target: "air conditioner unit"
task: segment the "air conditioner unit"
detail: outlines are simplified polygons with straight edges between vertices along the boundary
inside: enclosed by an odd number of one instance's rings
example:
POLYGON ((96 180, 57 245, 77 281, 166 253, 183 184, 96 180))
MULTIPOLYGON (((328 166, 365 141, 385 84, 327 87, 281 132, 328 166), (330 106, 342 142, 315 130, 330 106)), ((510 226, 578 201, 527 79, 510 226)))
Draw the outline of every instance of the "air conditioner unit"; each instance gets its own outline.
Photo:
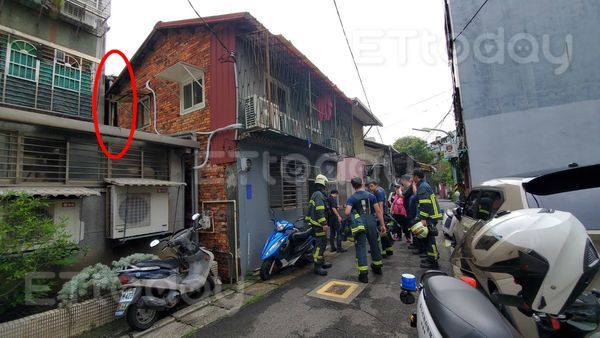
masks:
POLYGON ((65 63, 65 53, 63 51, 57 50, 55 52, 55 58, 56 62, 63 63, 65 63))
POLYGON ((331 149, 335 151, 337 153, 341 153, 341 149, 342 147, 341 142, 339 139, 335 138, 328 138, 326 141, 326 147, 331 149))
POLYGON ((114 239, 164 232, 168 231, 169 209, 168 188, 164 187, 132 186, 113 186, 108 186, 109 210, 110 225, 106 237, 114 239))
POLYGON ((54 222, 58 224, 64 222, 66 227, 65 230, 71 235, 71 239, 76 242, 83 240, 84 234, 83 224, 81 222, 80 217, 81 199, 55 199, 49 201, 48 213, 54 222))
MULTIPOLYGON (((253 95, 245 98, 244 103, 245 121, 246 129, 266 128, 270 128, 269 123, 269 102, 264 98, 257 95, 253 95)), ((279 107, 275 103, 270 103, 273 124, 272 128, 279 130, 281 129, 281 117, 283 114, 279 111, 279 107)))
POLYGON ((74 1, 70 0, 66 0, 61 10, 61 14, 69 18, 81 23, 94 29, 98 28, 98 21, 95 15, 85 9, 85 7, 78 3, 74 1))

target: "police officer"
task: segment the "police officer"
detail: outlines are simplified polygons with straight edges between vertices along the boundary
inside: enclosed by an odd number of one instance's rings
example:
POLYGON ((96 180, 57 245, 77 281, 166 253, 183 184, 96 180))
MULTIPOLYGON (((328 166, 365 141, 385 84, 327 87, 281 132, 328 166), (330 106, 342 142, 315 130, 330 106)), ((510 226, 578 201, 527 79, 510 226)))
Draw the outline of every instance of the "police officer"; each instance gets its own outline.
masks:
POLYGON ((315 177, 315 185, 317 190, 312 195, 309 201, 309 206, 307 215, 305 217, 305 224, 313 228, 315 239, 315 247, 313 251, 314 271, 317 275, 325 276, 327 273, 326 269, 332 267, 331 263, 326 263, 323 256, 327 243, 327 235, 328 227, 325 209, 327 197, 326 198, 328 180, 326 176, 320 174, 315 177))
POLYGON ((424 172, 418 168, 413 171, 413 181, 416 188, 417 208, 417 221, 421 222, 428 230, 428 234, 425 240, 426 244, 427 256, 425 260, 421 263, 420 268, 435 269, 439 268, 438 260, 439 258, 436 241, 437 232, 436 223, 442 218, 442 214, 439 211, 439 205, 431 187, 424 179, 424 172))
MULTIPOLYGON (((384 213, 384 222, 387 215, 390 219, 389 210, 386 199, 386 194, 384 189, 378 185, 378 182, 373 179, 368 182, 368 190, 376 197, 377 203, 383 212, 384 213)), ((380 241, 381 245, 381 253, 383 258, 393 255, 393 240, 389 231, 385 232, 387 233, 381 235, 380 241)))
POLYGON ((363 186, 363 182, 361 178, 356 177, 351 180, 351 184, 356 192, 348 199, 345 211, 345 216, 350 216, 351 222, 351 231, 355 241, 357 267, 359 274, 358 278, 360 282, 368 283, 368 273, 367 242, 369 243, 372 261, 371 267, 373 272, 377 274, 382 274, 382 268, 383 264, 379 244, 379 236, 377 226, 377 220, 379 220, 379 232, 385 234, 386 231, 383 218, 383 212, 378 203, 374 195, 364 190, 363 186))

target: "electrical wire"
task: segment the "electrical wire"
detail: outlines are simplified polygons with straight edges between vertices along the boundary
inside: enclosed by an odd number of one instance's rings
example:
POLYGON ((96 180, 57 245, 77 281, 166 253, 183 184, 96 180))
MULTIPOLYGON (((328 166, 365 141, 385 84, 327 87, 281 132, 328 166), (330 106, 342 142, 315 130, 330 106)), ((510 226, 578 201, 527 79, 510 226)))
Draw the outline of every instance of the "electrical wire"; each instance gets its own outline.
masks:
MULTIPOLYGON (((350 44, 348 39, 342 19, 338 8, 336 0, 332 0, 340 23, 344 37, 350 53, 351 57, 359 79, 362 90, 368 106, 370 112, 372 113, 372 109, 369 101, 363 81, 356 61, 350 44)), ((376 129, 379 135, 381 141, 383 144, 383 139, 379 131, 378 125, 376 129)))
POLYGON ((223 48, 230 56, 234 56, 234 52, 227 47, 219 37, 215 31, 210 26, 194 7, 190 0, 187 0, 187 1, 189 5, 195 13, 201 20, 207 28, 216 39, 223 48))
POLYGON ((461 35, 472 22, 477 16, 479 13, 488 2, 490 0, 485 0, 479 8, 471 18, 453 40, 454 41, 461 35))

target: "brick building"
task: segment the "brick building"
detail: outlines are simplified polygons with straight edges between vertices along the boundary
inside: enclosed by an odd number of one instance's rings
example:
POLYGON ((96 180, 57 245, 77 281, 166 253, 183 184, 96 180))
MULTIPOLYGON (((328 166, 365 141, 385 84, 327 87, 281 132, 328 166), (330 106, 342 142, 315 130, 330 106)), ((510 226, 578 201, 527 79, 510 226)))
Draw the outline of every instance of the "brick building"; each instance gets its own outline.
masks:
MULTIPOLYGON (((200 212, 211 220, 212 229, 200 235, 201 242, 215 253, 223 280, 233 280, 260 266, 259 254, 272 228, 270 210, 277 215, 293 221, 303 214, 312 190, 312 180, 318 172, 327 175, 335 186, 347 185, 346 176, 338 180, 340 164, 357 162, 344 160, 355 156, 353 118, 353 101, 346 96, 313 64, 284 37, 272 34, 248 13, 236 13, 205 18, 158 23, 131 60, 138 90, 138 129, 165 135, 194 134, 200 143, 200 149, 186 158, 186 213, 200 212), (208 149, 208 132, 236 123, 243 124, 243 130, 228 130, 213 135, 208 149), (205 160, 208 151, 208 163, 201 169, 196 171, 192 168, 205 160), (198 185, 191 185, 193 175, 198 175, 198 185)), ((131 86, 127 72, 123 71, 110 88, 107 95, 109 120, 115 125, 128 128, 131 122, 131 86)), ((376 119, 370 118, 364 124, 379 124, 376 119)))

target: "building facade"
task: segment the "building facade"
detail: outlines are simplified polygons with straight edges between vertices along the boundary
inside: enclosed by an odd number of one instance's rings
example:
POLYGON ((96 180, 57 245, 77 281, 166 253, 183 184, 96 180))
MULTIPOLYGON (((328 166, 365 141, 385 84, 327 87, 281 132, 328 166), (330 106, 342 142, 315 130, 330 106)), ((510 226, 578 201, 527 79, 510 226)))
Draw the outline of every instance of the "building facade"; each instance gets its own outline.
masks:
MULTIPOLYGON (((186 205, 195 205, 202 214, 212 220, 212 230, 200 234, 201 242, 216 253, 222 278, 233 280, 259 267, 261 249, 273 228, 272 215, 294 221, 305 213, 310 195, 314 190, 313 181, 316 174, 324 174, 331 180, 333 188, 347 183, 338 176, 339 168, 347 173, 346 167, 355 164, 343 159, 355 157, 353 126, 353 101, 345 95, 309 60, 285 38, 271 33, 247 12, 205 18, 158 23, 131 61, 136 75, 140 98, 138 106, 143 123, 138 125, 142 130, 164 134, 192 133, 197 135, 200 145, 198 162, 208 161, 198 172, 197 200, 192 191, 186 197, 186 205), (242 124, 244 129, 224 131, 209 137, 211 132, 236 123, 242 124)), ((110 120, 121 126, 130 125, 131 100, 127 96, 130 91, 127 73, 123 72, 109 90, 110 120)))
MULTIPOLYGON (((183 157, 198 146, 193 139, 167 137, 137 131, 130 149, 122 159, 110 160, 101 150, 95 136, 92 109, 93 84, 99 62, 104 54, 106 22, 110 14, 110 0, 66 0, 61 2, 43 1, 5 1, 0 4, 0 64, 3 70, 0 76, 0 193, 19 192, 50 198, 49 214, 57 221, 65 218, 72 239, 88 250, 87 254, 79 259, 74 269, 100 261, 106 263, 122 255, 137 251, 147 251, 147 241, 139 239, 149 235, 171 232, 184 226, 183 199, 184 168, 183 157)), ((105 126, 104 101, 104 82, 102 78, 97 92, 99 121, 105 145, 113 153, 118 153, 124 146, 129 133, 116 127, 105 126)))
POLYGON ((536 0, 524 2, 515 0, 489 1, 467 27, 467 24, 481 5, 481 1, 470 0, 464 1, 446 0, 446 32, 455 88, 455 110, 459 135, 468 151, 468 165, 473 186, 489 179, 548 169, 566 168, 571 161, 583 165, 597 163, 600 155, 597 145, 600 140, 600 72, 596 61, 600 56, 600 37, 595 33, 600 26, 597 18, 600 12, 600 3, 578 0, 566 2, 551 2, 536 0))

